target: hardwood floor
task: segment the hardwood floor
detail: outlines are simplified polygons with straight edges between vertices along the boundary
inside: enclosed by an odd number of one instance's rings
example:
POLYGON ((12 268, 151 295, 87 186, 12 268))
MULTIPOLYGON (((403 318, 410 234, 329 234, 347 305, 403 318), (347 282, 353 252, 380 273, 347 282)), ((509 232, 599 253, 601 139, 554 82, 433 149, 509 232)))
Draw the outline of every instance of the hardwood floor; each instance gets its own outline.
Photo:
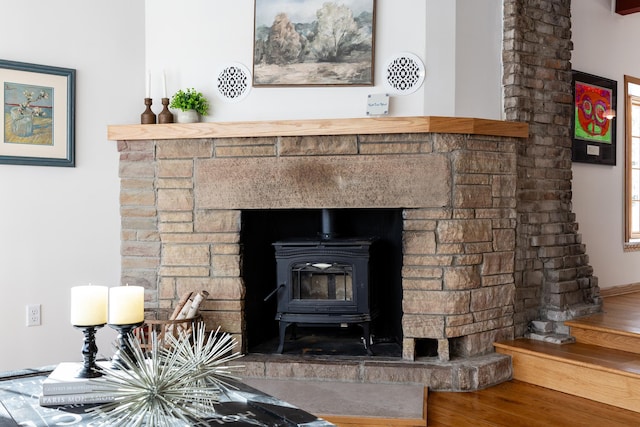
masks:
POLYGON ((516 340, 506 345, 513 351, 515 380, 477 392, 463 393, 429 392, 427 408, 427 425, 436 427, 495 426, 517 427, 522 426, 640 426, 640 412, 621 408, 637 408, 632 403, 636 400, 640 386, 634 380, 640 372, 640 292, 604 297, 603 312, 566 323, 576 338, 576 343, 559 345, 527 340, 516 340), (624 404, 624 399, 630 399, 632 404, 624 404), (593 397, 588 399, 577 395, 593 397))
POLYGON ((460 393, 442 392, 429 392, 427 408, 427 426, 432 427, 497 427, 501 426, 516 427, 556 426, 560 427, 595 426, 615 427, 620 426, 640 426, 640 414, 545 388, 518 381, 510 381, 481 391, 460 393))
POLYGON ((596 327, 612 330, 624 331, 630 333, 640 334, 640 292, 626 294, 607 297, 603 298, 603 312, 578 319, 579 323, 590 324, 596 327))

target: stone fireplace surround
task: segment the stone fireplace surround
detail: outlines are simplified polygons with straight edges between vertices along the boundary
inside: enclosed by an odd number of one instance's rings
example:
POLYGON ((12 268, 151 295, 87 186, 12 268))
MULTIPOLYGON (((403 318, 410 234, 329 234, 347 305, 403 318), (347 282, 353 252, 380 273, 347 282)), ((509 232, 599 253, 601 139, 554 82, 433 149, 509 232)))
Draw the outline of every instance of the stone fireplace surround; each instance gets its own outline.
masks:
POLYGON ((402 322, 402 359, 299 357, 283 355, 246 355, 246 376, 327 379, 362 382, 412 382, 443 390, 476 390, 511 378, 510 360, 493 352, 493 341, 514 337, 514 257, 516 241, 516 145, 529 135, 527 124, 478 119, 435 117, 387 117, 381 118, 253 122, 109 126, 109 140, 117 140, 120 157, 122 240, 122 282, 146 287, 146 307, 171 308, 185 291, 206 289, 210 296, 201 309, 208 328, 220 327, 235 335, 246 352, 242 258, 240 231, 243 209, 398 208, 403 211, 402 322), (426 340, 437 347, 437 357, 421 357, 415 347, 426 340))

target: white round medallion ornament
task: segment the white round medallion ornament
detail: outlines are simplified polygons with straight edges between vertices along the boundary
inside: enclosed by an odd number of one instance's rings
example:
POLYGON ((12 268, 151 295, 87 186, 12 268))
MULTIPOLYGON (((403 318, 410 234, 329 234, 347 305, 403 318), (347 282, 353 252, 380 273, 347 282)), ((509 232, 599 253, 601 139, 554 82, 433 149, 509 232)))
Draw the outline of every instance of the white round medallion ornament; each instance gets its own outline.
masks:
POLYGON ((425 70, 423 62, 414 54, 406 52, 395 55, 389 60, 385 68, 385 85, 392 94, 401 95, 407 95, 415 92, 420 88, 424 81, 425 77, 425 70))

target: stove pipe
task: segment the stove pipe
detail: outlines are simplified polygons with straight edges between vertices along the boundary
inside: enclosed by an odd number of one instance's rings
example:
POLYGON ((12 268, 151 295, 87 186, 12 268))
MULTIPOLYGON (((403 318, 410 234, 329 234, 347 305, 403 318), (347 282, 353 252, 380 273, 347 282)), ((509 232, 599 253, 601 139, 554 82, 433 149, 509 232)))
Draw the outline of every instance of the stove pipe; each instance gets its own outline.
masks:
POLYGON ((322 240, 329 240, 334 237, 333 226, 333 212, 326 208, 322 208, 322 229, 321 236, 322 240))

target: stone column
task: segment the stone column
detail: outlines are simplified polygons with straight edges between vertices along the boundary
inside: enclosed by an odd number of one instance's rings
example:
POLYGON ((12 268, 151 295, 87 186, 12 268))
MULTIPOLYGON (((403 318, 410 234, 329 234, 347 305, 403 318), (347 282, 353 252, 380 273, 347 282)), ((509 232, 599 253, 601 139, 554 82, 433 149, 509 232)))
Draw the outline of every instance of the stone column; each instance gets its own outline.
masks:
POLYGON ((516 336, 527 336, 555 341, 568 338, 564 320, 599 311, 601 307, 598 284, 580 236, 575 216, 571 211, 571 185, 572 173, 570 128, 573 103, 571 84, 571 33, 570 0, 504 0, 504 16, 503 77, 506 119, 530 123, 530 139, 519 144, 517 156, 518 163, 517 204, 517 235, 515 277, 516 286, 515 319, 516 336))

